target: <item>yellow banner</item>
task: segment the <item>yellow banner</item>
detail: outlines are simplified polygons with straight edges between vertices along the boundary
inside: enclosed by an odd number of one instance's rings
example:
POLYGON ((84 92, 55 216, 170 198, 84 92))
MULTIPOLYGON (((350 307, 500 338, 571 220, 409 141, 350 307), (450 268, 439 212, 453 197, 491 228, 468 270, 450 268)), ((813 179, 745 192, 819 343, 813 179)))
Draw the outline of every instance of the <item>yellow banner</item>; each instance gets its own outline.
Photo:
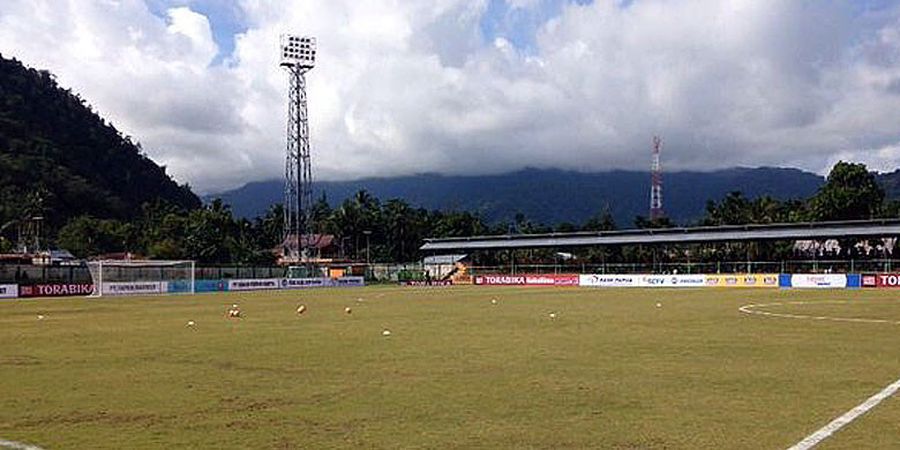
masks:
POLYGON ((725 275, 706 275, 706 285, 709 287, 769 287, 771 288, 779 286, 779 276, 776 274, 727 274, 725 275))

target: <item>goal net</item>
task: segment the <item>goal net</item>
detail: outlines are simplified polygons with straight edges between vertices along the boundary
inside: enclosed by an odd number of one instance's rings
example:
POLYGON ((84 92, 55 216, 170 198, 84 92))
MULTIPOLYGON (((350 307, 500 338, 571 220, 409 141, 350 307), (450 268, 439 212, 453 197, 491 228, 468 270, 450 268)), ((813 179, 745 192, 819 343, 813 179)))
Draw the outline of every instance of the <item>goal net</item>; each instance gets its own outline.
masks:
POLYGON ((194 261, 134 260, 121 261, 117 260, 89 261, 88 266, 94 285, 94 291, 92 296, 106 296, 139 295, 177 293, 195 293, 195 266, 194 261))

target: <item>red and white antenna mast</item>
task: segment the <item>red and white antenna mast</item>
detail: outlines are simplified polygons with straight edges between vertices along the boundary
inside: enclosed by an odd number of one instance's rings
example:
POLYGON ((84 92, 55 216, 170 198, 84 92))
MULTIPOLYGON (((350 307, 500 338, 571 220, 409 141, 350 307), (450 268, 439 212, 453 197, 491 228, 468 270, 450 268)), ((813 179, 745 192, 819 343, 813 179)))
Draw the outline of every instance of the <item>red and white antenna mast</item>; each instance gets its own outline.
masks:
POLYGON ((660 154, 662 145, 662 141, 658 136, 654 136, 652 142, 651 186, 650 195, 650 219, 653 220, 661 218, 665 215, 663 210, 662 197, 662 170, 660 162, 660 154))

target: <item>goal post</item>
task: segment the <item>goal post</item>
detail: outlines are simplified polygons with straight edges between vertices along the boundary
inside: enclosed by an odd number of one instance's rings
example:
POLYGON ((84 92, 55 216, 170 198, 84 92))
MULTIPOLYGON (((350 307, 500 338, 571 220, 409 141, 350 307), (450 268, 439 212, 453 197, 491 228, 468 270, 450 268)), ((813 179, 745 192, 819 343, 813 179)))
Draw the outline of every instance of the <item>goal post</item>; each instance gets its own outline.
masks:
POLYGON ((88 267, 94 286, 93 297, 108 296, 161 294, 174 293, 195 293, 195 262, 189 260, 179 261, 157 260, 100 260, 88 262, 88 267))

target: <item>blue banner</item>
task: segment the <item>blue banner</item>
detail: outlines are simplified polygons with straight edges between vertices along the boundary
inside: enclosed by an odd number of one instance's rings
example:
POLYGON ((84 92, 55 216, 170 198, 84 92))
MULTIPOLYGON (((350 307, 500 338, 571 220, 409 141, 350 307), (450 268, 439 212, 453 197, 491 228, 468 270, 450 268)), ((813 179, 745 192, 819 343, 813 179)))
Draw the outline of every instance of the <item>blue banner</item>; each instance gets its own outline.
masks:
POLYGON ((780 274, 779 277, 779 287, 786 288, 792 287, 791 278, 791 274, 780 274))
POLYGON ((195 280, 195 292, 221 292, 228 291, 228 282, 224 280, 195 280))

